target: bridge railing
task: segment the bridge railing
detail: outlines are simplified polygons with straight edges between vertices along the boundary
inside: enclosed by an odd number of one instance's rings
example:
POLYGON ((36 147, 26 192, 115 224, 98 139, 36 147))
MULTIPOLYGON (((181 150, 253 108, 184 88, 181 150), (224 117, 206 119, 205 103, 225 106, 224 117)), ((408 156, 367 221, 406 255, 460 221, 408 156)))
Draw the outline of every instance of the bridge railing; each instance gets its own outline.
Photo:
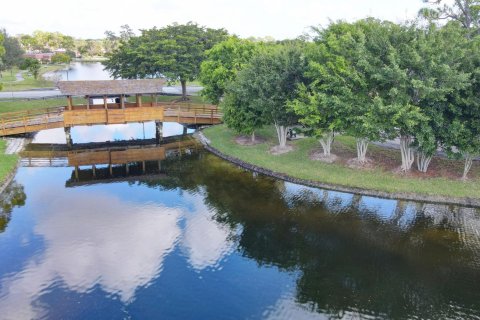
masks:
POLYGON ((64 111, 64 107, 51 107, 47 108, 41 108, 21 111, 11 112, 4 113, 0 114, 0 134, 4 135, 7 134, 7 129, 22 127, 27 127, 33 125, 47 124, 53 121, 60 121, 64 111))
MULTIPOLYGON (((4 135, 21 133, 13 128, 25 128, 24 132, 28 132, 27 127, 30 126, 47 125, 53 122, 59 122, 63 121, 63 114, 67 107, 59 107, 41 108, 22 111, 4 113, 0 114, 0 135, 4 135)), ((163 108, 165 118, 169 118, 169 121, 177 121, 181 123, 201 123, 210 124, 218 123, 222 116, 222 114, 216 105, 185 103, 154 103, 143 103, 141 107, 146 107, 163 108)), ((88 105, 75 105, 72 110, 86 110, 88 105)), ((120 104, 108 104, 107 110, 121 108, 120 104)), ((135 104, 126 102, 125 107, 129 109, 139 107, 135 104)), ((93 110, 102 109, 99 105, 92 105, 88 107, 93 110)))

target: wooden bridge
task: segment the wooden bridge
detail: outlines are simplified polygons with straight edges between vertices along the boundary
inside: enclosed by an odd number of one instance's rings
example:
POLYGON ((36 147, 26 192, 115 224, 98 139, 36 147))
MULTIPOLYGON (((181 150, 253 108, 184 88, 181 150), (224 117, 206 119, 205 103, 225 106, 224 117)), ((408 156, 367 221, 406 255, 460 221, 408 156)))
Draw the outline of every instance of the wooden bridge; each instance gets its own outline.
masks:
POLYGON ((172 103, 168 104, 162 103, 148 102, 139 106, 135 103, 125 103, 122 109, 120 104, 92 105, 77 105, 68 110, 68 107, 47 108, 16 112, 4 113, 0 115, 0 136, 4 136, 34 132, 47 129, 78 126, 83 125, 112 124, 118 124, 136 122, 158 121, 159 122, 177 122, 182 124, 197 125, 211 125, 220 123, 222 116, 217 107, 213 105, 194 104, 186 103, 172 103))
POLYGON ((67 106, 6 113, 0 114, 0 136, 20 134, 55 128, 69 128, 74 126, 106 124, 122 124, 136 122, 156 121, 157 123, 170 122, 176 122, 186 125, 213 125, 221 122, 221 114, 215 105, 184 103, 165 103, 157 102, 157 95, 161 92, 164 81, 160 79, 151 79, 147 80, 118 80, 96 81, 59 81, 58 86, 62 93, 66 95, 67 106), (73 105, 73 96, 82 97, 87 104, 73 105), (129 102, 126 97, 135 95, 135 102, 129 102), (150 101, 142 101, 142 96, 150 96, 150 101))

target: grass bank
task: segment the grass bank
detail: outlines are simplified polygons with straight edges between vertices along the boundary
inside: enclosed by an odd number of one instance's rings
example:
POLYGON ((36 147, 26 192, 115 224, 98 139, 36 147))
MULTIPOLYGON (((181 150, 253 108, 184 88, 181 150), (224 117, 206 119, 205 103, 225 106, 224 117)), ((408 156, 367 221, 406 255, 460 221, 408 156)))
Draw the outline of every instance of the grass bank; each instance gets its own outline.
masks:
POLYGON ((22 71, 16 68, 2 72, 2 77, 0 80, 3 86, 3 91, 17 91, 34 89, 41 88, 45 88, 54 87, 54 82, 44 79, 43 75, 48 72, 51 72, 62 69, 66 67, 63 63, 58 65, 42 65, 40 71, 38 78, 36 79, 25 70, 22 71), (16 77, 15 75, 21 71, 24 80, 20 81, 16 81, 16 77))
POLYGON ((5 178, 16 168, 18 157, 17 155, 9 155, 5 154, 6 144, 6 140, 0 139, 0 185, 4 182, 5 178))
MULTIPOLYGON (((54 107, 65 106, 67 102, 65 98, 44 98, 46 99, 28 100, 18 99, 11 101, 4 101, 0 100, 0 113, 29 110, 41 108, 54 107)), ((179 99, 179 96, 157 96, 157 102, 169 102, 174 101, 179 99)), ((201 96, 191 96, 190 102, 195 103, 205 103, 201 96)), ((82 98, 74 98, 74 104, 86 104, 86 100, 82 98)), ((142 101, 146 102, 150 102, 151 100, 150 96, 142 97, 142 101)), ((127 99, 131 102, 135 102, 135 97, 130 97, 127 99)))
MULTIPOLYGON (((395 173, 382 167, 376 167, 369 169, 353 169, 342 163, 336 163, 330 164, 310 159, 309 154, 320 147, 318 141, 312 138, 308 138, 297 140, 291 143, 294 147, 294 151, 280 155, 271 155, 269 149, 277 142, 273 128, 265 128, 256 134, 266 139, 265 143, 252 146, 243 146, 235 143, 235 134, 224 126, 220 125, 205 129, 204 134, 211 142, 212 147, 227 155, 237 158, 245 162, 277 172, 286 174, 294 178, 310 180, 332 185, 393 193, 416 194, 431 196, 438 196, 458 198, 480 198, 480 169, 477 162, 473 166, 470 180, 465 182, 460 180, 440 177, 431 177, 407 176, 395 173)), ((337 137, 334 144, 333 153, 340 153, 346 157, 355 158, 355 147, 354 140, 349 137, 337 137)), ((392 159, 400 165, 399 151, 370 145, 368 156, 376 155, 378 157, 392 159)), ((461 176, 462 162, 444 159, 436 159, 438 168, 447 167, 451 170, 458 170, 458 176, 461 176)))

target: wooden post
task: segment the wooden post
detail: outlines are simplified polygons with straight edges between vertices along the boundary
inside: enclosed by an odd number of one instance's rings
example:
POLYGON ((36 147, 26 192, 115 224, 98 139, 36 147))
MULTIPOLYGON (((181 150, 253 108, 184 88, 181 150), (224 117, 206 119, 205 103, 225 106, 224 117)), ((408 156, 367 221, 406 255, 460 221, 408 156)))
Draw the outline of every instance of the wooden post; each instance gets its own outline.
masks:
POLYGON ((136 103, 137 107, 141 107, 142 105, 142 103, 141 94, 136 94, 136 103))
POLYGON ((128 163, 125 164, 126 168, 126 175, 129 175, 129 167, 128 163))
POLYGON ((146 171, 146 165, 145 161, 142 161, 142 170, 144 174, 146 171))
POLYGON ((94 178, 96 178, 96 166, 94 165, 92 165, 92 173, 94 178))
POLYGON ((89 95, 86 95, 87 105, 87 110, 91 109, 90 108, 90 100, 89 95))
POLYGON ((103 98, 104 104, 104 108, 107 109, 108 108, 107 101, 107 96, 104 95, 103 98))
POLYGON ((75 177, 78 181, 79 177, 79 175, 78 171, 79 167, 77 166, 75 166, 75 177))
POLYGON ((154 107, 158 106, 157 105, 157 96, 156 94, 152 94, 151 97, 151 105, 154 107))
POLYGON ((120 96, 121 109, 125 109, 124 96, 122 93, 120 96))
POLYGON ((67 96, 67 102, 68 110, 72 110, 72 101, 71 96, 67 96))

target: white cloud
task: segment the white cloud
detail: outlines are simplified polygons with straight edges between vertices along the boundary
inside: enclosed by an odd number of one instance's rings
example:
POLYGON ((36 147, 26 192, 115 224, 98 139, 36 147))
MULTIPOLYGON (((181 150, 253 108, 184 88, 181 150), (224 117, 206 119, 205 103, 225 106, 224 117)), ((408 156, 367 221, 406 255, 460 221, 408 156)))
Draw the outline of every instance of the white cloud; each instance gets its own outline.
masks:
POLYGON ((125 0, 114 0, 96 1, 92 0, 76 1, 50 0, 44 1, 25 0, 27 1, 9 1, 3 4, 0 14, 0 20, 7 31, 13 34, 28 33, 38 29, 60 32, 83 38, 101 38, 105 30, 117 31, 121 25, 128 24, 135 30, 149 28, 154 26, 161 27, 174 22, 184 23, 190 21, 217 28, 224 27, 230 32, 244 37, 255 36, 272 36, 278 39, 293 38, 301 34, 311 25, 327 24, 329 19, 336 20, 341 19, 352 20, 369 16, 396 21, 413 18, 423 5, 421 0, 388 1, 382 0, 294 0, 222 0, 185 0, 181 1, 151 0, 140 0, 133 2, 125 0))
POLYGON ((135 293, 139 288, 147 286, 161 274, 164 258, 180 244, 188 263, 196 270, 214 267, 230 252, 233 245, 228 239, 229 231, 212 219, 214 212, 206 207, 201 194, 194 195, 184 192, 184 205, 171 208, 151 202, 143 203, 128 202, 113 194, 82 189, 64 189, 60 186, 53 185, 48 188, 37 190, 29 195, 30 206, 37 209, 32 213, 35 217, 36 223, 34 229, 35 236, 43 238, 45 249, 30 258, 19 272, 3 278, 0 284, 0 307, 2 319, 22 319, 41 318, 46 310, 36 302, 52 286, 60 284, 70 290, 80 293, 87 293, 97 285, 110 295, 115 295, 124 303, 129 304, 135 297, 135 293), (185 229, 180 228, 181 220, 185 220, 185 229))

